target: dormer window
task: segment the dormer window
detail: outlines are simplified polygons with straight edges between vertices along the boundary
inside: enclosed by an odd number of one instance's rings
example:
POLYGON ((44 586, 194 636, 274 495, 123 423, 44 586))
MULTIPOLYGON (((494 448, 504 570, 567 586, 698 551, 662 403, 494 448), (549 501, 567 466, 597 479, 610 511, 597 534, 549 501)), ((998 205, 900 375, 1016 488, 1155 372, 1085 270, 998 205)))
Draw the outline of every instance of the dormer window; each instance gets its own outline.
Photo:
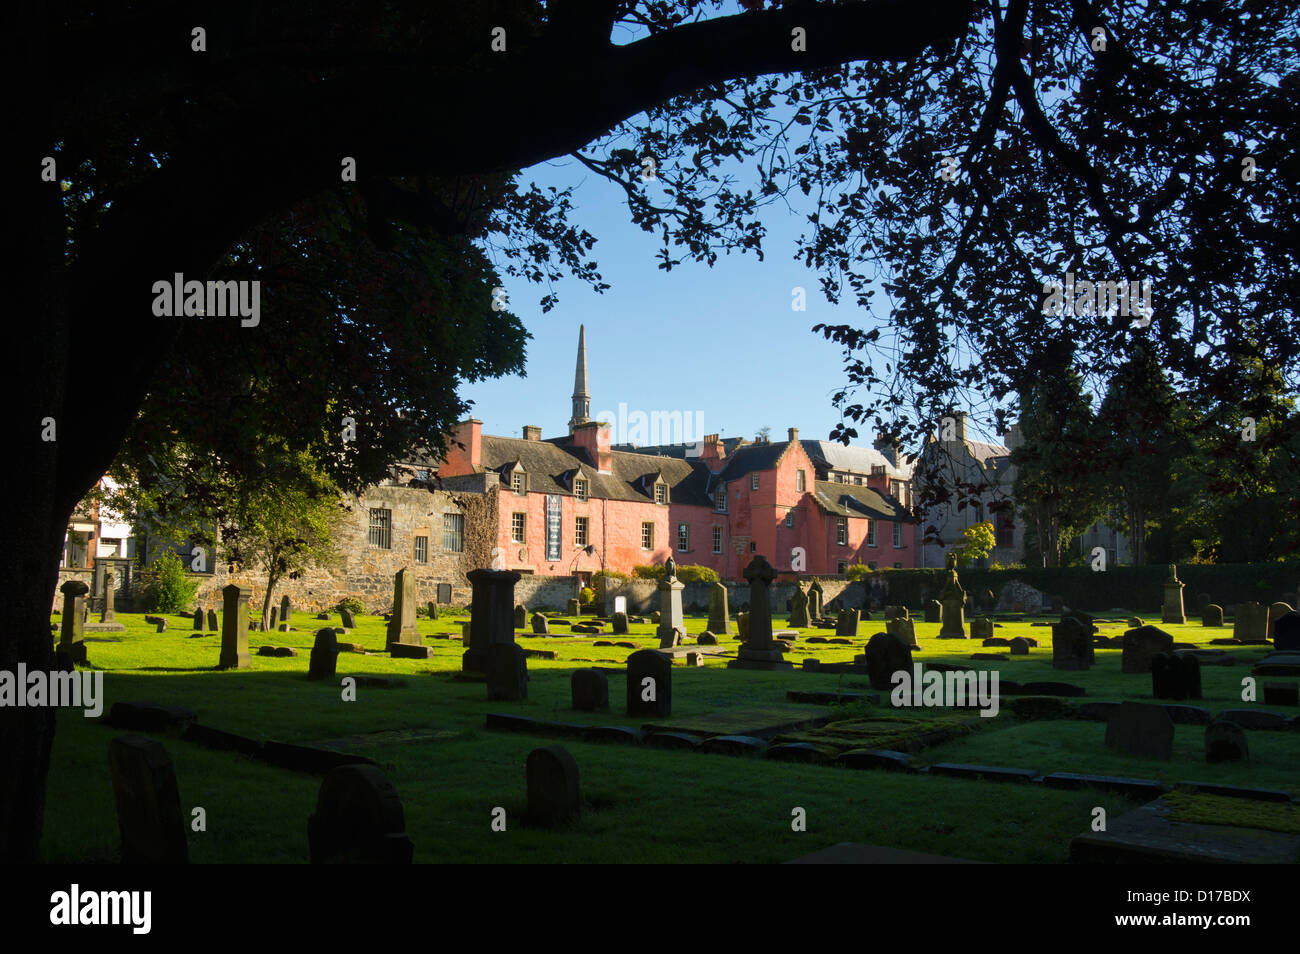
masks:
POLYGON ((715 511, 722 513, 726 513, 728 509, 727 500, 726 488, 725 484, 720 484, 715 491, 715 511))
POLYGON ((668 490, 667 485, 661 482, 657 482, 654 486, 654 500, 656 504, 666 504, 668 500, 668 490))
POLYGON ((585 501, 589 499, 589 481, 583 478, 577 478, 574 482, 574 495, 576 499, 585 501))
POLYGON ((509 485, 511 490, 514 494, 522 496, 526 494, 528 489, 528 484, 527 473, 518 461, 508 470, 509 485))

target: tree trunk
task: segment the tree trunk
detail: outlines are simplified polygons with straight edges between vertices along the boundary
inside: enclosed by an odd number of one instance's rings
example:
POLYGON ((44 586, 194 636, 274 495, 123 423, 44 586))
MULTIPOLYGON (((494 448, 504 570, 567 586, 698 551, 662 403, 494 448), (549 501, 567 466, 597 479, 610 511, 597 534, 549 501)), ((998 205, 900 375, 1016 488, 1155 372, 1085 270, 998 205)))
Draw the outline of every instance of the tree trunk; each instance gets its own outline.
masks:
POLYGON ((278 581, 278 577, 268 574, 262 609, 262 629, 264 632, 268 631, 270 619, 270 608, 272 601, 272 597, 275 585, 278 581))

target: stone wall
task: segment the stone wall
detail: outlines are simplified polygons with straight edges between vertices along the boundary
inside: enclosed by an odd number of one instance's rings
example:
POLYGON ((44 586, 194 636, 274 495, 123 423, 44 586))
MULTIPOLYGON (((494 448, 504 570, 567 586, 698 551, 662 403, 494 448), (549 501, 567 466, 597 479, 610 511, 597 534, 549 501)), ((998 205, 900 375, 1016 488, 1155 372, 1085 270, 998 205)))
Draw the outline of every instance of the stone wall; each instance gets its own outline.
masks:
MULTIPOLYGON (((659 608, 656 581, 634 579, 630 580, 605 580, 604 613, 614 612, 614 599, 620 595, 626 598, 629 613, 646 614, 659 608)), ((841 604, 847 608, 861 608, 864 588, 846 579, 828 579, 820 576, 826 602, 841 596, 841 604)), ((682 605, 689 613, 692 606, 702 613, 707 613, 711 583, 687 583, 682 593, 682 605)), ((776 580, 769 589, 773 614, 786 613, 786 604, 793 596, 795 585, 793 581, 776 580)), ((749 600, 750 586, 748 581, 722 581, 727 588, 729 611, 734 614, 749 600)), ((806 592, 812 578, 806 578, 800 582, 806 592)))
POLYGON ((553 576, 524 574, 515 588, 515 604, 524 604, 530 611, 541 610, 565 610, 569 599, 575 598, 579 591, 578 577, 572 576, 553 576))

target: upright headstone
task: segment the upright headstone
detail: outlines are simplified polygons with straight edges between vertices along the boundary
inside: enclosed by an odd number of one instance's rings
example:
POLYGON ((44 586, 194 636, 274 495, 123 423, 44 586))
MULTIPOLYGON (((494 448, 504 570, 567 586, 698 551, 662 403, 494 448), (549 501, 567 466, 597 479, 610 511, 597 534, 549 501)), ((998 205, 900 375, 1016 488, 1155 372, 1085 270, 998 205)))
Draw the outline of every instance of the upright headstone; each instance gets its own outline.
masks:
POLYGON ((907 617, 896 617, 886 621, 886 634, 898 640, 904 646, 912 650, 919 650, 919 645, 916 640, 914 620, 907 617))
POLYGON ((567 615, 575 618, 580 617, 582 612, 581 607, 581 602, 578 598, 568 599, 567 606, 567 615))
POLYGON ((1268 621, 1268 609, 1256 602, 1237 604, 1234 610, 1234 623, 1233 636, 1239 643, 1267 643, 1268 621))
POLYGON ((544 827, 555 827, 570 824, 579 819, 581 812, 581 799, 578 767, 570 752, 559 746, 548 746, 530 751, 526 761, 528 820, 531 824, 544 827))
POLYGON ((85 598, 90 589, 85 582, 77 580, 69 580, 60 586, 60 591, 63 595, 62 613, 60 631, 59 651, 65 653, 76 663, 83 663, 87 661, 86 647, 84 642, 85 598))
POLYGON ((714 582, 709 589, 709 617, 706 629, 716 635, 729 635, 733 632, 729 616, 728 595, 726 586, 720 582, 714 582))
POLYGON ((1052 667, 1059 670, 1087 670, 1090 664, 1090 636, 1084 624, 1074 617, 1067 617, 1052 625, 1053 657, 1052 667))
POLYGON ((929 623, 938 623, 942 621, 942 604, 936 600, 930 600, 925 603, 924 616, 924 622, 929 623))
POLYGON ((427 615, 430 620, 436 620, 439 618, 438 605, 436 601, 431 600, 427 602, 427 615))
POLYGON ((523 604, 516 604, 514 611, 514 628, 518 630, 525 630, 528 626, 528 612, 526 608, 523 604))
POLYGON ((909 619, 910 615, 907 607, 903 605, 890 605, 885 607, 884 611, 884 618, 886 621, 897 618, 902 619, 909 619))
POLYGON ((336 673, 336 667, 338 651, 337 634, 333 628, 322 628, 317 631, 310 657, 308 679, 313 681, 333 678, 336 673))
POLYGON ((858 609, 840 609, 837 614, 836 627, 836 635, 840 637, 848 637, 852 638, 857 636, 860 618, 858 609))
POLYGON ((728 662, 728 668, 775 670, 793 668, 793 664, 784 659, 783 652, 775 643, 772 632, 770 600, 770 587, 775 575, 775 570, 761 554, 756 554, 744 570, 744 575, 750 583, 749 611, 741 630, 745 641, 736 658, 728 662))
POLYGON ((1237 723, 1224 719, 1217 719, 1207 725, 1204 740, 1206 763, 1215 764, 1227 761, 1249 761, 1249 751, 1246 733, 1237 723))
POLYGON ((156 632, 167 632, 167 623, 165 619, 159 619, 156 624, 156 632))
POLYGON ((1267 638, 1271 640, 1275 639, 1275 626, 1276 620, 1288 613, 1293 611, 1291 606, 1284 602, 1277 602, 1272 604, 1268 607, 1267 626, 1267 638))
POLYGON ((413 843, 405 830, 404 809, 394 786, 377 766, 366 764, 349 764, 332 769, 321 782, 315 814, 309 817, 308 828, 311 863, 316 864, 410 864, 413 856, 413 843))
POLYGON ((670 557, 666 565, 665 579, 658 583, 657 588, 659 596, 660 618, 656 632, 660 638, 661 646, 677 645, 686 632, 682 604, 682 592, 685 585, 675 576, 675 561, 670 557))
POLYGON ((287 627, 291 626, 292 604, 292 600, 288 594, 284 594, 281 600, 279 617, 281 625, 287 627))
POLYGON ((1178 580, 1176 570, 1176 565, 1170 564, 1169 569, 1169 575, 1163 586, 1164 592, 1164 598, 1162 608, 1162 623, 1186 623, 1182 591, 1185 584, 1178 580))
POLYGON ((415 594, 415 578, 409 567, 404 567, 394 575, 393 611, 387 627, 387 641, 389 645, 399 643, 414 646, 422 646, 422 640, 418 630, 415 594))
POLYGON ((204 626, 204 613, 202 608, 196 608, 193 614, 193 631, 202 631, 204 626))
POLYGON ((248 649, 248 608, 251 590, 232 583, 223 588, 223 624, 219 668, 223 669, 236 668, 247 668, 251 666, 251 659, 248 649))
POLYGON ((1207 603, 1202 610, 1202 627, 1219 627, 1223 625, 1223 610, 1221 606, 1211 603, 1207 603))
POLYGON ((220 630, 218 619, 218 615, 215 609, 209 608, 207 612, 207 621, 208 631, 213 632, 219 632, 220 630))
POLYGON ((1122 645, 1122 672, 1129 674, 1150 673, 1152 659, 1159 654, 1172 652, 1173 636, 1153 626, 1145 625, 1125 632, 1122 645))
POLYGON ((548 618, 539 612, 533 614, 531 618, 532 631, 533 635, 550 635, 548 618))
POLYGON ((276 629, 277 624, 279 620, 279 608, 275 606, 272 606, 269 611, 270 616, 269 619, 268 631, 272 631, 276 629))
POLYGON ((947 556, 947 576, 940 598, 942 609, 942 621, 939 638, 966 638, 964 614, 965 593, 958 580, 956 555, 950 552, 947 556))
POLYGON ((824 610, 824 590, 819 579, 814 579, 809 589, 808 598, 808 612, 810 620, 819 620, 823 618, 824 610))
POLYGON ((795 628, 806 628, 810 625, 809 598, 800 585, 796 582, 794 592, 791 598, 791 609, 788 621, 789 626, 795 628))
POLYGON ((475 569, 466 574, 472 587, 470 634, 470 648, 462 655, 462 669, 468 671, 486 672, 489 648, 493 643, 514 644, 514 586, 522 578, 519 572, 511 570, 475 569))
POLYGON ((736 624, 737 636, 741 642, 745 642, 748 637, 749 615, 747 611, 741 611, 736 614, 736 624))
POLYGON ((339 609, 342 626, 346 629, 354 629, 356 624, 353 613, 347 607, 343 607, 339 609))
POLYGON ((515 643, 496 642, 489 645, 487 665, 487 696, 489 700, 520 701, 527 699, 527 688, 528 676, 525 650, 515 643))
POLYGON ((121 841, 121 859, 124 864, 188 864, 187 832, 186 820, 182 813, 177 782, 172 762, 166 748, 156 740, 136 735, 128 735, 112 739, 109 746, 109 760, 121 841))
POLYGON ((104 605, 100 619, 100 623, 116 623, 115 608, 115 593, 116 581, 113 572, 105 572, 104 577, 104 605))
POLYGON ((1029 652, 1029 642, 1023 637, 1014 637, 1009 642, 1009 650, 1011 655, 1027 655, 1029 652))
POLYGON ((1118 751, 1146 758, 1166 760, 1171 758, 1175 731, 1173 721, 1164 706, 1124 701, 1109 715, 1105 736, 1105 747, 1118 751))
POLYGON ((581 711, 593 711, 609 709, 608 677, 605 672, 597 669, 576 669, 571 676, 571 698, 572 708, 581 711))
POLYGON ((629 626, 627 614, 623 612, 614 612, 612 619, 612 633, 615 635, 627 635, 629 632, 629 626))
POLYGON ((1274 649, 1281 651, 1300 651, 1300 612, 1292 611, 1277 619, 1275 625, 1274 649))
POLYGON ((1162 653, 1151 657, 1150 666, 1154 698, 1178 701, 1186 699, 1201 699, 1202 693, 1200 667, 1199 659, 1192 655, 1180 653, 1162 653))
POLYGON ((973 617, 970 623, 970 634, 972 639, 987 639, 993 637, 994 624, 992 619, 986 616, 973 617))
POLYGON ((897 638, 886 633, 876 633, 868 642, 865 649, 866 665, 869 683, 874 690, 887 691, 894 689, 893 678, 894 672, 903 671, 912 674, 913 661, 910 649, 897 638))
POLYGON ((981 608, 986 614, 990 614, 995 611, 997 604, 997 599, 992 590, 988 589, 981 592, 981 608))
POLYGON ((627 660, 626 702, 628 715, 645 715, 665 717, 671 714, 672 691, 672 675, 671 658, 654 650, 640 650, 631 654, 627 660))

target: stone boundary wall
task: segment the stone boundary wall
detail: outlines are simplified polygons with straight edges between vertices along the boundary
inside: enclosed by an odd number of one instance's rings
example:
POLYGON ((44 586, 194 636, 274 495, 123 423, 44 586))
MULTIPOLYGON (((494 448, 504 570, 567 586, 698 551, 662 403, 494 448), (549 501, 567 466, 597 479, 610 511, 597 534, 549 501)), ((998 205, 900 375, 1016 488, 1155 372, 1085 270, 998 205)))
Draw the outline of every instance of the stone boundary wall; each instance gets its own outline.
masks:
POLYGON ((515 603, 524 605, 529 611, 544 610, 566 610, 568 600, 576 597, 579 591, 578 578, 574 576, 549 576, 530 574, 524 574, 515 587, 515 603))

